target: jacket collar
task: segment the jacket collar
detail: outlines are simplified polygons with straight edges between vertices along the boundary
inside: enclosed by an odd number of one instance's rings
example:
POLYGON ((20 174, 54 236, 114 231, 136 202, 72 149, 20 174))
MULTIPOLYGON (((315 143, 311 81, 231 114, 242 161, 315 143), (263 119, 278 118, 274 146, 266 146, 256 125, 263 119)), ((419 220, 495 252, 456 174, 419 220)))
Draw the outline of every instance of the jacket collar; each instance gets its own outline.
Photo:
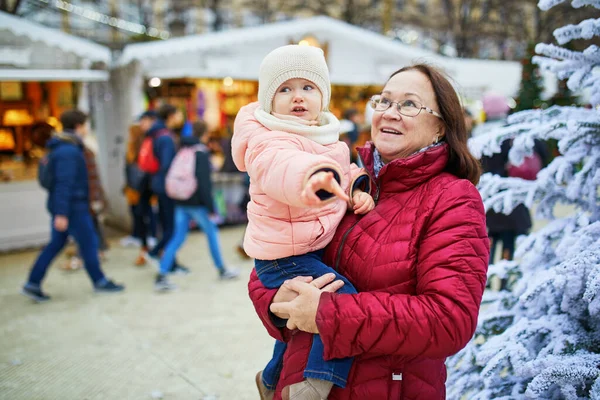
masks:
POLYGON ((74 132, 76 131, 66 130, 66 129, 61 132, 55 133, 55 137, 59 139, 60 141, 69 142, 83 148, 84 147, 82 139, 74 132))
POLYGON ((444 171, 448 161, 448 146, 446 143, 412 155, 406 158, 394 160, 383 166, 377 179, 375 179, 374 164, 374 158, 373 153, 375 149, 373 142, 367 142, 365 146, 359 149, 359 153, 367 171, 376 182, 380 188, 380 192, 399 192, 409 190, 423 183, 444 171))

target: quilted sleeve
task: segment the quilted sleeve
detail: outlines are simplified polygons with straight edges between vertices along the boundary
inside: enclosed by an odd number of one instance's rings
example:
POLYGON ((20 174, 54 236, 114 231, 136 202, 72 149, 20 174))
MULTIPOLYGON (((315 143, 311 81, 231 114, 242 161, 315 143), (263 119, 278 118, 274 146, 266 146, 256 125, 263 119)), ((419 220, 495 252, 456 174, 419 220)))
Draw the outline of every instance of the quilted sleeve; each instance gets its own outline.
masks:
POLYGON ((324 344, 326 359, 347 357, 361 354, 376 355, 391 355, 412 357, 444 358, 459 351, 471 339, 476 327, 479 308, 485 284, 489 252, 489 243, 486 231, 484 210, 481 198, 475 187, 466 180, 458 180, 441 194, 418 246, 417 282, 416 295, 393 294, 378 292, 365 292, 352 295, 322 293, 316 322, 324 344))
POLYGON ((284 327, 280 328, 275 325, 274 321, 277 317, 270 312, 269 307, 278 289, 269 289, 263 286, 258 277, 255 270, 252 270, 249 283, 248 284, 249 295, 257 314, 270 335, 274 338, 281 341, 285 341, 289 340, 289 330, 284 327))

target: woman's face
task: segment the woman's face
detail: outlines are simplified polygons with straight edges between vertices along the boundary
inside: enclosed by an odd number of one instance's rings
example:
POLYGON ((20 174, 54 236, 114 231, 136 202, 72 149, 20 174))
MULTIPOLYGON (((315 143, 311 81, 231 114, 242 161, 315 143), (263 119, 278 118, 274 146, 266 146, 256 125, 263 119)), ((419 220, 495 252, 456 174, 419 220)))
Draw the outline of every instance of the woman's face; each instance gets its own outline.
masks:
POLYGON ((386 163, 399 158, 404 158, 409 156, 421 149, 436 142, 436 139, 442 139, 444 132, 444 126, 442 120, 424 110, 413 118, 399 114, 396 101, 413 100, 439 113, 439 109, 431 83, 425 75, 415 70, 408 70, 395 75, 387 83, 382 92, 382 97, 394 103, 391 107, 384 111, 375 111, 372 118, 372 139, 384 162, 386 163))

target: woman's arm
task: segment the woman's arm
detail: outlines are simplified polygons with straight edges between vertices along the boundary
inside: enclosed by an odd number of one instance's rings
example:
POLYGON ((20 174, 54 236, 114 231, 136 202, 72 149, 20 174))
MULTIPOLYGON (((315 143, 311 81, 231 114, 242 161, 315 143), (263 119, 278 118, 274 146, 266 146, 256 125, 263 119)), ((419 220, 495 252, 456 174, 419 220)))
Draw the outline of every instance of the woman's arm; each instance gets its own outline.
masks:
POLYGON ((316 321, 317 326, 325 347, 325 359, 340 358, 361 354, 380 355, 420 356, 434 358, 443 358, 458 352, 471 339, 476 327, 478 312, 485 284, 489 252, 489 243, 486 232, 485 215, 481 198, 475 187, 466 181, 457 181, 441 195, 430 220, 428 229, 418 245, 417 295, 407 295, 376 292, 366 292, 353 295, 321 294, 316 321))

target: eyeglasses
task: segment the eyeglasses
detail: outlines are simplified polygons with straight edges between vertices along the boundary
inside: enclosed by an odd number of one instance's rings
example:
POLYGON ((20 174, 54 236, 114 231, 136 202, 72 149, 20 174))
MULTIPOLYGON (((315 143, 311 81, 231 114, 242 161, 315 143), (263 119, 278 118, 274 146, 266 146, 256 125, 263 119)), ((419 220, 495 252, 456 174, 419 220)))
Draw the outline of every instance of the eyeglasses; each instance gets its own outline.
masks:
POLYGON ((396 104, 397 110, 402 116, 415 117, 423 110, 443 120, 443 118, 440 114, 428 107, 424 106, 417 101, 408 99, 394 102, 380 95, 375 95, 370 100, 371 107, 376 111, 383 112, 390 108, 394 104, 396 104))

